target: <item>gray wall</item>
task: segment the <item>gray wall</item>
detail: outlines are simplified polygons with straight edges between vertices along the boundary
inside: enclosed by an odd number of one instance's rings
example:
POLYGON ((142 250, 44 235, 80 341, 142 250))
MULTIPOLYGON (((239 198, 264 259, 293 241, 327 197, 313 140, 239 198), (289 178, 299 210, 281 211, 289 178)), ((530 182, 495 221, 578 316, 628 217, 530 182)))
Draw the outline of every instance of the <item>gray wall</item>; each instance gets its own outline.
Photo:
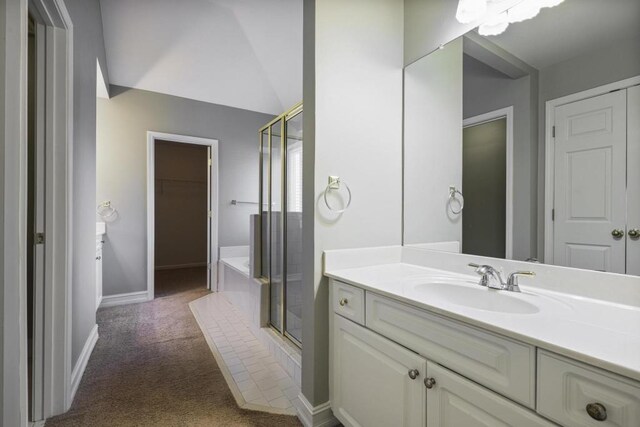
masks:
POLYGON ((464 65, 463 115, 465 119, 507 107, 513 106, 514 115, 513 120, 514 133, 513 148, 513 258, 520 260, 536 256, 537 232, 537 225, 534 220, 536 207, 531 200, 531 187, 536 185, 537 139, 532 139, 531 100, 531 76, 513 79, 497 71, 491 67, 465 54, 464 65))
POLYGON ((72 366, 74 366, 95 323, 95 254, 96 164, 96 57, 100 63, 102 72, 106 82, 108 81, 100 5, 98 0, 65 0, 73 25, 74 96, 73 161, 73 181, 72 232, 73 236, 72 273, 72 366))
POLYGON ((607 49, 599 49, 589 54, 575 57, 541 70, 539 76, 540 85, 539 96, 539 122, 538 133, 539 137, 538 158, 539 169, 538 178, 538 257, 542 260, 544 248, 543 240, 544 234, 544 188, 545 128, 545 103, 550 100, 603 85, 640 75, 640 40, 635 39, 623 40, 607 49))
POLYGON ((327 281, 322 277, 323 251, 328 249, 401 244, 402 210, 402 78, 403 56, 403 0, 324 0, 318 1, 306 0, 304 6, 304 98, 305 106, 304 129, 304 226, 303 315, 302 393, 313 406, 328 401, 328 296, 327 281), (327 175, 339 175, 348 183, 353 194, 352 205, 343 215, 336 215, 326 210, 321 196, 327 184, 327 175))
POLYGON ((146 290, 146 195, 147 131, 153 131, 217 139, 219 143, 219 205, 217 214, 219 219, 219 246, 247 245, 249 241, 249 214, 257 212, 257 205, 230 205, 230 199, 258 201, 258 129, 273 117, 269 115, 140 90, 111 86, 111 100, 98 100, 98 172, 97 201, 111 200, 120 215, 116 221, 107 225, 106 243, 103 250, 103 284, 104 296, 146 290))

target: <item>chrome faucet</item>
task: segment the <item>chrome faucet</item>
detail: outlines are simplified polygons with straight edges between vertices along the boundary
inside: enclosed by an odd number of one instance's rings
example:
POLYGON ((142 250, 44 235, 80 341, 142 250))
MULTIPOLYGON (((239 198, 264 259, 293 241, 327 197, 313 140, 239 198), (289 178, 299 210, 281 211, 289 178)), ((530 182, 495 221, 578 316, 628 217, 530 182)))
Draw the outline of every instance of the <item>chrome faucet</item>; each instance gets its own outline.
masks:
POLYGON ((518 283, 518 277, 523 276, 534 277, 535 273, 531 271, 517 271, 509 274, 506 284, 503 280, 499 271, 490 265, 481 265, 473 263, 468 263, 470 267, 475 268, 475 272, 481 276, 479 285, 488 287, 489 289, 504 290, 514 292, 521 292, 518 283))

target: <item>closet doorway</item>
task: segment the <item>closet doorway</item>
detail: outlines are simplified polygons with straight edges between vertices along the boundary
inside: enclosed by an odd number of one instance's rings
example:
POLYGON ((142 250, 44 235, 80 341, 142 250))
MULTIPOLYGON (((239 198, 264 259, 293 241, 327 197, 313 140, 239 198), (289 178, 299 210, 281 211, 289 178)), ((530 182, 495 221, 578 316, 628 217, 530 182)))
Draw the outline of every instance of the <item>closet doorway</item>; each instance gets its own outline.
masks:
POLYGON ((147 262, 148 300, 200 287, 215 290, 217 279, 216 263, 217 255, 217 217, 218 195, 217 140, 176 135, 148 132, 147 209, 147 262))
POLYGON ((640 175, 637 166, 640 160, 640 77, 547 102, 547 130, 546 195, 545 260, 556 265, 610 272, 640 275, 640 268, 636 260, 640 259, 640 175))

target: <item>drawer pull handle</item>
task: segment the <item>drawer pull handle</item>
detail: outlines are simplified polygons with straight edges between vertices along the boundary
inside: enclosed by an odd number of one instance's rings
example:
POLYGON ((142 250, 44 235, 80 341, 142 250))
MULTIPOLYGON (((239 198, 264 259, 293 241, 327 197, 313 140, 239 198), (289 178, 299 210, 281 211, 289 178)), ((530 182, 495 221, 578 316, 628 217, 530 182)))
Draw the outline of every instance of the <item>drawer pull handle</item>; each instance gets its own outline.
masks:
POLYGON ((424 383, 424 384, 427 389, 431 389, 435 386, 436 382, 437 381, 433 378, 428 377, 430 378, 425 378, 424 383))
POLYGON ((408 371, 408 374, 411 379, 414 380, 419 376, 419 371, 416 369, 412 369, 408 371))
POLYGON ((347 298, 341 298, 339 301, 340 306, 344 306, 348 304, 348 302, 347 298))
POLYGON ((599 403, 590 403, 586 405, 586 410, 590 417, 595 420, 600 421, 605 421, 607 418, 606 407, 599 403))

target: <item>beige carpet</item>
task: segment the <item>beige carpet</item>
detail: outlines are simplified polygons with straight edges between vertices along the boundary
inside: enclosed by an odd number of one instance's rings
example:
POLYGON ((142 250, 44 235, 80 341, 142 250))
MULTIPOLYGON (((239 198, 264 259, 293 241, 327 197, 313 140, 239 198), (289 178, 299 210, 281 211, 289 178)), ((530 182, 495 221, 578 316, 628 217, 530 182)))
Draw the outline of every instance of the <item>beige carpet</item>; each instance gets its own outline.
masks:
POLYGON ((174 288, 180 290, 171 293, 169 284, 163 282, 160 286, 166 296, 157 298, 153 302, 100 309, 98 313, 99 339, 90 359, 70 412, 46 421, 46 427, 83 426, 300 426, 298 418, 239 409, 188 306, 189 302, 207 294, 200 281, 186 275, 167 273, 159 280, 192 282, 192 289, 183 282, 174 288))

